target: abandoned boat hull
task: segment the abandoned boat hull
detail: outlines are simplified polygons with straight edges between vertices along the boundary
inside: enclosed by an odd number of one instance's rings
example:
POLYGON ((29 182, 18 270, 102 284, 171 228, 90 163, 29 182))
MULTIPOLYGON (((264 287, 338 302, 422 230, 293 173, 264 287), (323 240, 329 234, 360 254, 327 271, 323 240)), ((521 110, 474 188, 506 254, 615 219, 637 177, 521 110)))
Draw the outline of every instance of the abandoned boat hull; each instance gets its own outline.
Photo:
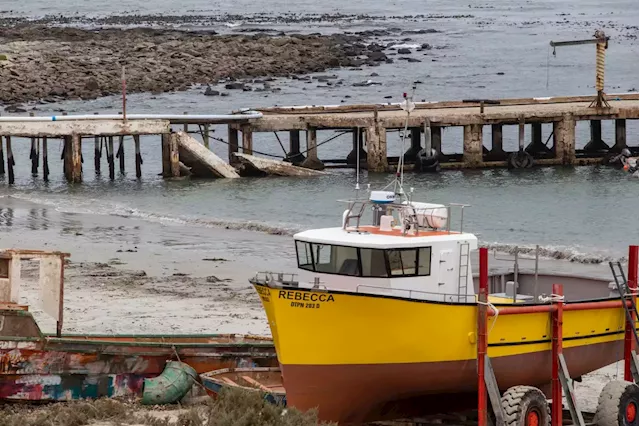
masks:
MULTIPOLYGON (((306 288, 283 288, 253 281, 269 320, 286 386, 288 404, 302 410, 318 407, 320 420, 350 423, 397 418, 397 413, 418 415, 464 408, 465 395, 475 396, 469 400, 472 405, 477 397, 476 342, 476 325, 477 307, 476 303, 453 303, 411 299, 401 297, 306 288)), ((549 313, 542 313, 500 316, 489 320, 488 352, 501 390, 521 384, 543 387, 551 381, 551 333, 549 329, 549 313)), ((568 310, 564 315, 564 351, 571 376, 577 377, 617 361, 622 357, 625 321, 624 312, 612 299, 602 302, 612 307, 589 310, 568 310)))
POLYGON ((285 406, 287 405, 286 393, 282 381, 281 369, 277 368, 261 367, 251 368, 226 368, 213 371, 200 375, 201 381, 210 397, 216 398, 226 389, 241 389, 248 391, 262 394, 264 399, 271 404, 285 406))
POLYGON ((178 359, 194 368, 198 374, 223 368, 263 366, 277 366, 277 356, 272 342, 266 338, 231 335, 173 336, 105 336, 95 335, 54 337, 43 335, 29 312, 17 310, 0 310, 0 320, 3 324, 0 334, 0 400, 63 400, 134 395, 140 395, 144 379, 158 376, 163 372, 167 361, 178 359))

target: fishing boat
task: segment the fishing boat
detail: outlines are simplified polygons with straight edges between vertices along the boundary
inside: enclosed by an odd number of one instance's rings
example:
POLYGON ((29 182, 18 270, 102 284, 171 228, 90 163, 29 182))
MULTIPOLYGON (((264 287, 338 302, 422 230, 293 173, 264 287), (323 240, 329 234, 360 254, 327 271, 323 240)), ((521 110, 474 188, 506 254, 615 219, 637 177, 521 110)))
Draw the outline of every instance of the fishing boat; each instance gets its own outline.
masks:
MULTIPOLYGON (((288 405, 303 410, 317 408, 320 420, 353 423, 440 413, 473 407, 478 398, 478 280, 475 276, 470 254, 478 248, 477 236, 465 230, 462 213, 467 206, 425 203, 414 200, 414 190, 404 191, 401 154, 396 178, 385 188, 348 201, 339 226, 305 231, 293 235, 299 274, 259 273, 251 281, 262 301, 272 333, 286 389, 288 405), (452 224, 452 211, 460 221, 452 224)), ((494 313, 488 324, 488 352, 500 392, 517 385, 536 386, 548 396, 552 377, 552 337, 549 314, 543 311, 560 298, 564 302, 563 353, 573 379, 622 359, 625 330, 625 313, 621 296, 607 280, 538 271, 534 274, 515 271, 490 275, 488 304, 494 313), (518 315, 498 315, 502 307, 531 306, 531 312, 518 315), (563 297, 552 293, 553 283, 563 283, 563 297)), ((545 424, 540 411, 532 412, 527 424, 545 424)), ((410 101, 405 102, 409 116, 410 101)), ((628 406, 637 408, 637 400, 628 406)))
MULTIPOLYGON (((274 345, 268 337, 227 334, 195 335, 126 335, 64 334, 62 330, 64 259, 69 255, 65 253, 28 250, 0 250, 0 400, 30 400, 55 401, 105 397, 131 396, 142 397, 145 389, 145 380, 161 376, 172 361, 178 361, 191 367, 197 374, 224 368, 278 366, 274 345), (21 261, 40 261, 40 275, 39 280, 44 312, 57 320, 57 333, 44 334, 27 306, 19 303, 21 261)), ((188 380, 184 386, 192 386, 188 380)), ((160 388, 154 385, 154 392, 160 388)))
POLYGON ((266 401, 276 405, 286 406, 286 394, 282 379, 280 368, 258 367, 254 368, 231 368, 221 369, 202 374, 200 376, 201 381, 206 389, 208 394, 215 398, 225 389, 242 389, 247 391, 260 393, 266 401))

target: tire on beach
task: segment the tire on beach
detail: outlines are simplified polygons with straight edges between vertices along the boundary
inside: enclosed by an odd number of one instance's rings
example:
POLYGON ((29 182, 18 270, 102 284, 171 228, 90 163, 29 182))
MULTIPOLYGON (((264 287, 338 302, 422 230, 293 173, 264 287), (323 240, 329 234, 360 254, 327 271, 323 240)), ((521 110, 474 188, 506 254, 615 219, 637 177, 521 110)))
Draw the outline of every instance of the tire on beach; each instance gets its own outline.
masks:
POLYGON ((515 386, 508 389, 503 395, 501 401, 505 417, 505 422, 506 426, 549 426, 551 422, 551 418, 549 405, 544 394, 540 389, 530 386, 515 386))
POLYGON ((593 422, 598 426, 638 426, 638 385, 631 382, 620 380, 615 380, 607 383, 600 394, 596 411, 593 422))
POLYGON ((521 151, 510 153, 507 159, 507 164, 509 169, 514 169, 531 168, 534 163, 534 159, 532 155, 525 151, 521 151))

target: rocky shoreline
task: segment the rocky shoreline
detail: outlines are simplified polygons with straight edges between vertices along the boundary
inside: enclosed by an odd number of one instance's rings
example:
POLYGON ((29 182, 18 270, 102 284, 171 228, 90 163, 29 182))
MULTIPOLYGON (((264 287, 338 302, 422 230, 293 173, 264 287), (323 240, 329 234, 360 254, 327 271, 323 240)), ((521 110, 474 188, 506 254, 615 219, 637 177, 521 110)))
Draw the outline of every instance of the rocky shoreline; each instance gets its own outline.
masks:
POLYGON ((170 29, 129 28, 88 29, 49 27, 33 24, 22 24, 12 27, 0 28, 0 76, 4 84, 0 88, 0 104, 9 105, 31 102, 47 103, 71 99, 87 100, 119 93, 122 89, 121 76, 123 65, 126 70, 127 93, 145 92, 156 93, 186 90, 195 84, 206 85, 258 77, 282 77, 324 71, 331 68, 373 65, 392 61, 383 51, 386 46, 368 42, 372 34, 267 34, 219 35, 212 31, 182 31, 170 29))

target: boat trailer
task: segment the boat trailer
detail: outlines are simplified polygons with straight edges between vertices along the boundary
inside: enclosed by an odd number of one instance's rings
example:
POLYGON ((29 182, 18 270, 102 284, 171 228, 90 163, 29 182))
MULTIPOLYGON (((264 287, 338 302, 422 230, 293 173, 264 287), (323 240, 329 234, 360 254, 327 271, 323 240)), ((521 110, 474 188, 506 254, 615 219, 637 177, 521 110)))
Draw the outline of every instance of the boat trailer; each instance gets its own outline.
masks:
POLYGON ((621 306, 625 312, 624 365, 624 381, 617 380, 607 383, 600 395, 598 406, 593 422, 599 426, 634 425, 638 424, 638 332, 638 312, 637 308, 638 286, 638 246, 632 244, 629 248, 628 267, 628 281, 619 262, 609 262, 621 301, 606 301, 564 305, 563 284, 554 284, 549 305, 503 307, 498 309, 488 302, 489 285, 488 274, 488 248, 479 248, 480 258, 477 331, 478 407, 478 426, 486 426, 490 424, 497 426, 528 426, 547 425, 549 408, 544 395, 539 389, 529 386, 515 386, 507 390, 502 397, 488 355, 487 323, 490 316, 547 313, 551 314, 552 334, 552 345, 551 426, 563 426, 563 390, 574 426, 586 426, 583 414, 577 407, 571 379, 563 353, 562 327, 564 310, 603 309, 621 306), (491 405, 493 418, 487 409, 487 394, 491 405), (505 409, 505 403, 509 404, 509 413, 505 409), (522 407, 523 402, 529 406, 522 407))

